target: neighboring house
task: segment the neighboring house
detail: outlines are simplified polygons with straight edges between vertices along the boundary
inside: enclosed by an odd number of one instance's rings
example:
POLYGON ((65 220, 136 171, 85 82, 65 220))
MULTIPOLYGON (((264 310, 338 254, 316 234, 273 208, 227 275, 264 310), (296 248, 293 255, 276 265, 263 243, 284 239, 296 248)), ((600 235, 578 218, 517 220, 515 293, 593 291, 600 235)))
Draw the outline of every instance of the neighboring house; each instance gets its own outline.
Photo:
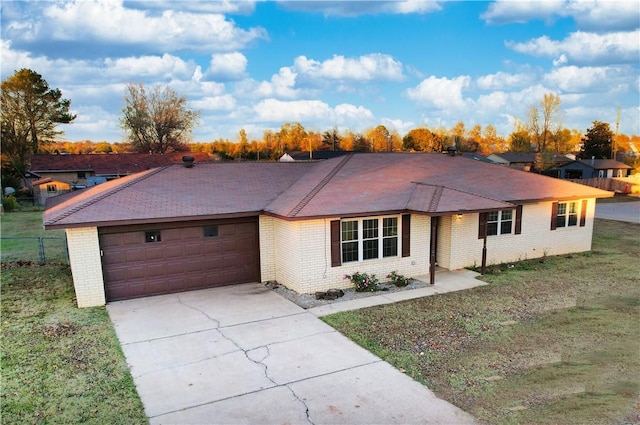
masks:
POLYGON ((368 153, 312 162, 261 162, 197 164, 191 168, 175 165, 151 170, 49 200, 44 215, 45 229, 66 229, 70 262, 79 307, 101 305, 109 301, 240 283, 275 281, 300 293, 351 286, 342 276, 359 271, 384 276, 392 270, 409 277, 427 275, 434 284, 436 266, 452 270, 482 264, 484 246, 487 265, 590 250, 596 198, 613 196, 611 192, 456 156, 413 153, 368 153))
POLYGON ((603 178, 626 177, 630 174, 632 167, 621 162, 609 159, 590 159, 586 160, 581 160, 573 161, 567 164, 560 166, 560 178, 567 179, 578 179, 603 178))
POLYGON ((302 161, 319 160, 323 160, 330 159, 347 155, 354 152, 346 151, 293 151, 288 153, 284 153, 279 160, 281 162, 302 161))
POLYGON ((89 177, 97 177, 108 180, 118 178, 146 170, 180 162, 183 155, 194 156, 197 162, 204 162, 212 160, 208 153, 183 152, 165 154, 124 153, 118 154, 64 154, 54 155, 44 154, 32 155, 29 173, 35 175, 30 179, 50 178, 66 182, 72 186, 84 187, 92 185, 89 177))
POLYGON ((490 160, 487 156, 474 152, 470 152, 466 153, 462 154, 463 157, 488 163, 494 163, 494 161, 490 160))
POLYGON ((34 197, 34 204, 39 205, 45 205, 46 200, 48 199, 71 191, 71 185, 67 182, 46 177, 32 182, 33 193, 34 197))
POLYGON ((556 154, 543 154, 532 152, 504 152, 506 153, 492 154, 486 158, 495 163, 524 171, 541 170, 557 167, 572 161, 572 158, 564 155, 556 154))

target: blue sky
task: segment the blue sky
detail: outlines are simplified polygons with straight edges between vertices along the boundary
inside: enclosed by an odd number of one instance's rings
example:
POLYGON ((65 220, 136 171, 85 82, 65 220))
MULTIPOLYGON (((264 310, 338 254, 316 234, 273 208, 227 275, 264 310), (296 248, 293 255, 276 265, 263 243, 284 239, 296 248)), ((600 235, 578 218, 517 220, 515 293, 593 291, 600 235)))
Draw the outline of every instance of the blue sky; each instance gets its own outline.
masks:
POLYGON ((67 140, 122 141, 125 136, 119 125, 126 83, 165 84, 188 98, 190 107, 201 112, 201 121, 193 135, 194 141, 205 142, 222 138, 237 140, 239 130, 245 128, 250 138, 260 138, 265 129, 279 129, 282 123, 300 121, 308 130, 323 131, 333 127, 360 132, 381 124, 403 135, 411 129, 422 126, 450 128, 461 120, 469 127, 492 125, 505 137, 514 129, 514 119, 525 120, 528 107, 539 103, 545 93, 553 92, 562 98, 562 126, 584 132, 594 120, 609 122, 614 129, 617 109, 621 108, 620 132, 640 135, 640 1, 500 1, 496 2, 428 1, 242 1, 238 2, 184 1, 5 1, 1 1, 1 76, 3 80, 21 68, 32 68, 72 101, 72 109, 78 116, 73 124, 62 126, 67 140))

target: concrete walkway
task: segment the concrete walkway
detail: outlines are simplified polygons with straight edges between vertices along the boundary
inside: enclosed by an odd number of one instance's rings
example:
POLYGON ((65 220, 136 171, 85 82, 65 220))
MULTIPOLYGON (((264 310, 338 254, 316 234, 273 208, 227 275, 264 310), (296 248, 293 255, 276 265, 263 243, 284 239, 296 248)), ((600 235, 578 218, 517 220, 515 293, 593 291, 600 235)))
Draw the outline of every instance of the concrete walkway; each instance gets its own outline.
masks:
POLYGON ((354 343, 317 318, 323 314, 472 287, 483 283, 473 278, 472 271, 438 273, 436 286, 344 302, 309 310, 304 310, 260 284, 247 284, 111 303, 107 308, 151 424, 193 423, 208 424, 474 424, 474 418, 458 408, 438 398, 427 388, 354 343))

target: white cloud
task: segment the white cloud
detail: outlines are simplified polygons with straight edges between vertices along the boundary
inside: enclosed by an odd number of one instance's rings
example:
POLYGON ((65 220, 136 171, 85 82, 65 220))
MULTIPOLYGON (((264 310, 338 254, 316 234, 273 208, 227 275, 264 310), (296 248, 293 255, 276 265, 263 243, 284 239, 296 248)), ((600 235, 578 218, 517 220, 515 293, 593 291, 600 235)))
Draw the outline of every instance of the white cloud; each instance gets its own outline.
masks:
POLYGON ((104 62, 107 76, 125 80, 144 81, 150 78, 156 79, 159 78, 165 80, 175 78, 181 79, 190 78, 194 73, 196 68, 196 64, 192 62, 186 62, 182 58, 167 54, 160 56, 151 56, 129 57, 113 59, 107 58, 104 62))
POLYGON ((231 95, 227 94, 226 95, 216 96, 211 96, 205 97, 189 102, 192 107, 199 110, 210 111, 230 111, 236 108, 237 104, 235 99, 231 95))
MULTIPOLYGON (((234 1, 226 0, 222 1, 221 0, 208 2, 200 1, 181 2, 180 9, 198 13, 239 13, 246 14, 254 11, 256 2, 251 0, 234 1)), ((130 6, 138 9, 142 8, 155 9, 169 9, 175 6, 175 0, 153 0, 149 1, 143 0, 137 0, 130 6)))
POLYGON ((461 76, 450 79, 445 77, 441 78, 430 76, 414 88, 407 89, 405 93, 408 98, 420 105, 425 106, 431 106, 442 109, 449 109, 453 108, 460 109, 468 106, 468 101, 464 99, 462 92, 470 86, 470 77, 466 76, 461 76))
POLYGON ((318 100, 281 101, 276 99, 264 99, 254 106, 254 110, 257 116, 258 120, 269 122, 287 122, 294 121, 301 122, 311 120, 316 120, 327 116, 332 112, 328 104, 318 100))
POLYGON ((354 58, 349 58, 339 55, 335 55, 330 59, 321 62, 302 56, 297 57, 294 61, 293 67, 301 74, 313 79, 349 80, 362 81, 382 80, 387 81, 401 81, 404 77, 401 63, 395 60, 389 55, 377 53, 373 53, 354 58))
POLYGON ((544 80, 547 85, 554 87, 568 93, 585 92, 596 92, 609 91, 618 87, 628 90, 633 82, 635 73, 633 69, 618 67, 584 67, 568 66, 555 69, 545 75, 544 80))
POLYGON ((558 58, 564 56, 563 61, 569 60, 575 63, 584 64, 596 64, 605 62, 610 64, 623 63, 637 63, 640 59, 640 30, 629 32, 619 32, 604 34, 598 34, 582 32, 573 33, 561 41, 553 40, 546 36, 539 37, 524 43, 518 43, 511 41, 506 42, 507 46, 518 52, 532 55, 558 58))
POLYGON ((638 27, 638 11, 640 6, 637 0, 610 1, 606 0, 574 0, 570 1, 558 0, 533 1, 523 0, 500 0, 489 4, 488 8, 481 16, 487 23, 494 24, 525 23, 532 20, 540 19, 549 23, 558 18, 572 17, 579 28, 590 31, 623 30, 631 30, 638 27))
POLYGON ((241 52, 233 52, 231 53, 215 54, 211 56, 210 67, 208 73, 215 78, 219 78, 235 80, 242 78, 245 74, 247 63, 246 57, 241 52))
POLYGON ((489 4, 488 8, 480 17, 491 24, 524 23, 533 19, 548 19, 549 17, 562 11, 565 3, 564 0, 528 1, 500 0, 489 4))
POLYGON ((253 107, 257 121, 280 123, 294 121, 300 122, 307 126, 310 125, 319 128, 327 128, 336 125, 341 125, 345 124, 356 130, 357 124, 364 125, 360 129, 372 122, 373 115, 370 110, 361 106, 357 106, 350 104, 340 104, 332 108, 325 102, 318 100, 307 100, 285 101, 274 99, 264 99, 253 107))
POLYGON ((477 78, 476 83, 477 87, 482 90, 493 90, 511 88, 520 88, 531 84, 535 79, 535 75, 522 73, 518 74, 512 74, 500 71, 494 74, 485 75, 477 78))
POLYGON ((43 40, 56 42, 75 41, 81 40, 85 43, 95 43, 107 41, 116 45, 134 45, 156 51, 160 49, 165 51, 184 50, 207 52, 236 50, 257 39, 266 38, 267 34, 263 28, 257 27, 246 30, 238 27, 234 22, 226 19, 224 15, 216 13, 198 13, 178 11, 166 9, 159 14, 152 14, 147 11, 125 7, 123 0, 100 0, 92 1, 75 0, 48 5, 43 11, 43 16, 36 20, 9 23, 7 32, 11 38, 23 41, 43 40))
POLYGON ((279 0, 278 3, 287 9, 321 13, 327 16, 354 17, 365 15, 390 14, 424 14, 441 10, 440 2, 432 0, 402 0, 380 1, 301 1, 279 0))
POLYGON ((274 74, 270 81, 265 81, 259 82, 252 79, 246 79, 239 82, 235 85, 235 91, 238 96, 248 98, 259 98, 276 97, 293 99, 300 95, 300 91, 295 88, 297 75, 290 67, 284 67, 279 70, 278 74, 274 74))

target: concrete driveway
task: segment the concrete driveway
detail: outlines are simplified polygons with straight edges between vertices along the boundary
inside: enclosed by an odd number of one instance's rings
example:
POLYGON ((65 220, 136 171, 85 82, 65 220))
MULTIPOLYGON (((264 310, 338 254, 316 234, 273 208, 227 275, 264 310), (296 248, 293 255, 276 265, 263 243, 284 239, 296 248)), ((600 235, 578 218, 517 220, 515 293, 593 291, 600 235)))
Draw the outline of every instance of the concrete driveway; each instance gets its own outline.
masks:
POLYGON ((638 201, 630 202, 606 203, 600 203, 596 204, 595 218, 598 218, 636 223, 640 223, 640 197, 638 201))
POLYGON ((111 303, 107 308, 151 424, 189 423, 224 424, 457 424, 474 423, 474 419, 462 410, 438 398, 428 389, 349 340, 308 312, 259 284, 245 284, 213 289, 111 303))

